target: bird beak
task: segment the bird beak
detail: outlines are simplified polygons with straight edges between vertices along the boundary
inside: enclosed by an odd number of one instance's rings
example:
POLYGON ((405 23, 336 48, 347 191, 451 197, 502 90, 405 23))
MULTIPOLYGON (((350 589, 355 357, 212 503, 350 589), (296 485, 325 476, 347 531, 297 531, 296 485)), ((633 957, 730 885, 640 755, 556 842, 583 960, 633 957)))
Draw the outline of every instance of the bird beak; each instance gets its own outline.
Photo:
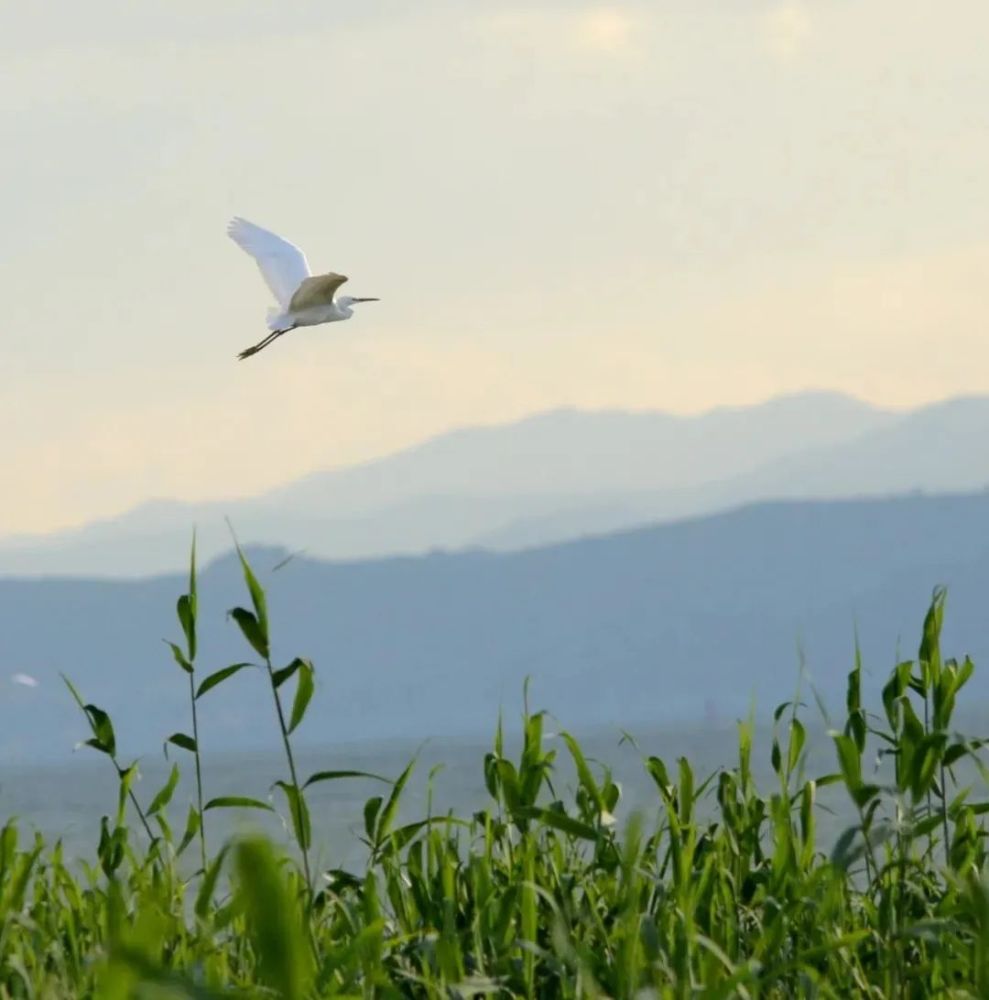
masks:
POLYGON ((356 298, 352 301, 359 303, 366 302, 371 302, 380 301, 380 299, 372 297, 364 297, 362 298, 356 298))

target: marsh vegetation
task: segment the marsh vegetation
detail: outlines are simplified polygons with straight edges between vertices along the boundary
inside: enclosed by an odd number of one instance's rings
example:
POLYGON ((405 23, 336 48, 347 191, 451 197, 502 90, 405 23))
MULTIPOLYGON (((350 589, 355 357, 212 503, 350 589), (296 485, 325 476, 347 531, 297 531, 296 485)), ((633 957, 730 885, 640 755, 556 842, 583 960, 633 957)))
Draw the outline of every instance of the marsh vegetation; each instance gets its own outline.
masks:
POLYGON ((807 728, 820 712, 809 689, 778 705, 769 742, 770 784, 759 788, 753 774, 753 724, 739 723, 736 760, 729 766, 700 774, 686 757, 665 760, 643 751, 640 764, 654 791, 649 808, 629 809, 611 769, 586 755, 578 739, 564 731, 548 740, 546 713, 526 709, 517 747, 498 722, 491 749, 476 761, 486 804, 464 816, 430 806, 411 819, 401 807, 416 761, 394 775, 339 768, 303 771, 293 745, 316 687, 316 667, 302 656, 275 664, 265 590, 241 553, 246 600, 229 614, 245 640, 244 660, 207 672, 197 658, 198 599, 195 560, 177 606, 176 681, 188 687, 189 727, 165 737, 173 765, 166 782, 150 797, 136 783, 137 765, 123 755, 109 714, 66 681, 89 728, 88 743, 117 777, 118 798, 94 832, 91 858, 70 858, 59 841, 27 836, 12 819, 0 833, 0 997, 139 997, 594 997, 989 996, 989 898, 985 870, 982 740, 956 732, 956 705, 975 666, 942 656, 940 638, 946 595, 937 590, 923 624, 917 656, 894 667, 875 706, 863 703, 861 661, 849 671, 843 720, 829 720, 832 767, 810 773, 807 728), (268 686, 285 768, 268 798, 210 794, 208 736, 199 729, 199 700, 236 696, 231 677, 252 670, 268 686), (309 800, 322 785, 353 781, 372 789, 359 816, 365 863, 340 869, 322 865, 309 800), (283 843, 257 834, 211 839, 211 818, 228 811, 283 814, 289 835, 283 843), (840 793, 853 819, 838 837, 821 838, 822 797, 840 793), (184 797, 181 823, 170 819, 184 797))

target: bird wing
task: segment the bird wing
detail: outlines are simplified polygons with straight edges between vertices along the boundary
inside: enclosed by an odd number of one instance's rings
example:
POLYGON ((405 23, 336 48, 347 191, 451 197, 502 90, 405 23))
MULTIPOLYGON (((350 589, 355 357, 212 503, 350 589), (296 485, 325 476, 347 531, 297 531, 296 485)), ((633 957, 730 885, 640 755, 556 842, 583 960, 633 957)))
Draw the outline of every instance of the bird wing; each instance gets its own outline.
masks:
POLYGON ((332 273, 308 277, 301 283, 291 299, 289 306, 290 310, 297 311, 311 307, 331 304, 336 290, 349 279, 346 276, 332 273))
POLYGON ((287 308, 296 290, 311 273, 305 254, 297 246, 269 231, 241 218, 234 218, 226 230, 233 241, 254 258, 264 279, 282 308, 287 308))

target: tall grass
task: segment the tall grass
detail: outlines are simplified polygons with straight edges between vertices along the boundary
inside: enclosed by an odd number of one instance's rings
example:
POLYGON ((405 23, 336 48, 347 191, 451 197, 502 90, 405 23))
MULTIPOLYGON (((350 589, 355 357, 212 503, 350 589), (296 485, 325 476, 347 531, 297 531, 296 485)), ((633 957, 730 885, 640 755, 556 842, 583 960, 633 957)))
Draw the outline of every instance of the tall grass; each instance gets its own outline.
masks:
POLYGON ((24 841, 11 821, 0 834, 0 996, 57 998, 358 997, 989 997, 989 896, 983 819, 989 804, 961 782, 960 766, 984 781, 982 741, 954 732, 957 698, 973 673, 971 661, 944 659, 939 647, 945 594, 937 590, 923 625, 918 657, 894 668, 874 712, 863 702, 859 659, 849 674, 844 721, 832 731, 835 771, 808 777, 804 708, 796 699, 777 708, 769 756, 776 782, 763 792, 752 777, 752 726, 740 724, 736 764, 699 776, 687 760, 641 759, 656 791, 653 814, 625 814, 620 787, 606 767, 587 760, 573 735, 546 740, 543 713, 524 711, 521 750, 509 756, 499 723, 491 751, 477 765, 489 802, 472 816, 432 815, 400 824, 399 809, 413 764, 362 809, 367 862, 361 870, 315 870, 306 790, 316 783, 373 775, 331 769, 300 778, 291 741, 304 720, 315 685, 314 665, 300 656, 281 668, 272 663, 266 593, 240 553, 250 607, 229 612, 257 661, 221 667, 196 684, 196 569, 193 555, 189 586, 176 607, 185 645, 170 647, 189 685, 191 734, 173 733, 166 745, 193 755, 195 782, 183 835, 174 836, 166 812, 180 785, 178 767, 145 807, 134 792, 135 767, 121 762, 109 714, 72 691, 91 729, 90 745, 109 759, 120 782, 115 812, 103 818, 93 861, 70 865, 59 842, 24 841), (196 703, 249 665, 267 678, 287 771, 274 787, 283 795, 293 839, 290 851, 259 837, 235 837, 209 853, 206 814, 223 808, 273 809, 271 803, 240 795, 204 800, 204 767, 196 703), (817 839, 818 791, 827 785, 843 786, 858 818, 826 853, 817 839), (562 750, 576 776, 572 790, 561 788, 557 756, 562 750), (200 858, 191 875, 183 857, 195 842, 200 858))

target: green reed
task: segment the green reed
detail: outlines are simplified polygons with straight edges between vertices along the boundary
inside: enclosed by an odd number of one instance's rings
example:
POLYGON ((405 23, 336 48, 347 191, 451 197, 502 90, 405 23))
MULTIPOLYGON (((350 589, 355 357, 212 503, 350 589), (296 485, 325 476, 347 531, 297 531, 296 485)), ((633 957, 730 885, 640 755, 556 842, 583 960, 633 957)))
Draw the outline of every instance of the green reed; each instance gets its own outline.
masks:
POLYGON ((989 886, 986 876, 983 740, 959 734, 953 722, 959 695, 973 674, 972 661, 943 658, 940 646, 945 594, 936 590, 922 628, 918 656, 895 666, 875 707, 863 699, 860 656, 849 673, 843 723, 833 727, 834 771, 808 776, 808 737, 799 694, 776 709, 771 740, 772 788, 760 792, 752 775, 753 726, 740 723, 736 764, 699 776, 689 762, 643 754, 642 766, 656 790, 652 813, 625 810, 620 786, 606 766, 589 760, 572 734, 547 739, 544 713, 524 711, 518 756, 507 754, 500 721, 491 750, 477 764, 488 805, 470 816, 434 815, 398 822, 412 763, 362 810, 367 862, 358 870, 315 870, 307 789, 319 782, 377 775, 328 769, 300 779, 291 742, 315 692, 316 671, 305 657, 274 666, 266 594, 238 548, 249 604, 229 612, 257 661, 221 667, 196 684, 196 568, 192 557, 188 590, 176 607, 185 645, 170 648, 189 681, 191 734, 170 735, 166 744, 194 755, 194 781, 184 835, 175 838, 165 813, 182 785, 178 766, 145 808, 134 791, 135 766, 121 764, 110 716, 72 691, 93 733, 88 743, 112 761, 120 783, 115 817, 102 819, 94 862, 69 863, 59 842, 24 841, 13 821, 0 831, 0 997, 206 998, 211 997, 657 997, 989 997, 989 886), (220 808, 274 809, 271 803, 239 795, 202 801, 208 761, 197 716, 197 701, 251 665, 268 679, 287 775, 274 784, 288 810, 291 852, 257 836, 232 838, 209 854, 204 814, 220 808), (828 785, 844 791, 857 817, 828 852, 818 842, 819 795, 828 785), (180 857, 197 839, 201 862, 190 876, 180 857), (561 782, 560 752, 575 777, 571 789, 561 782))

